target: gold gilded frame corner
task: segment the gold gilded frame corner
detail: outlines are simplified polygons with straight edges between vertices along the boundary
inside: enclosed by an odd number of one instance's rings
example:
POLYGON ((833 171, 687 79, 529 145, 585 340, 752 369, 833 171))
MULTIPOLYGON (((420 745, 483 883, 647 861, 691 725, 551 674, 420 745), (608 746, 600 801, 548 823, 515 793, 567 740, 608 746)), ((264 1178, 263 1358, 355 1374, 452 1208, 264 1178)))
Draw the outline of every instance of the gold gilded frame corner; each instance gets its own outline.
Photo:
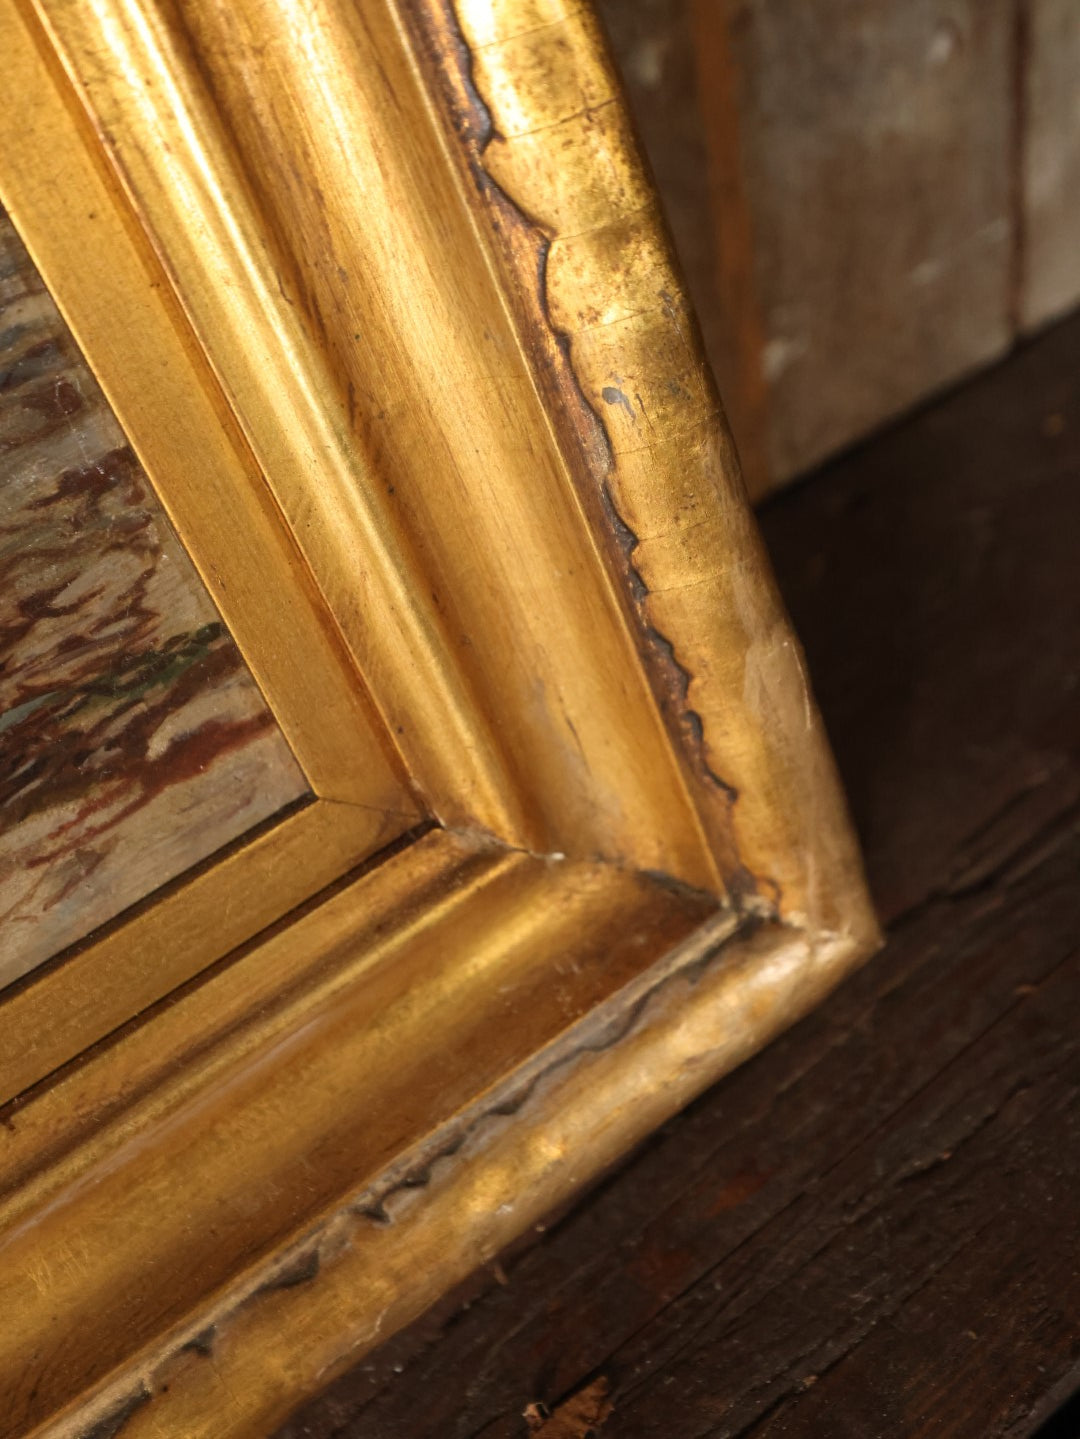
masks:
POLYGON ((593 15, 575 0, 125 0, 1 0, 0 35, 35 121, 28 135, 7 119, 1 193, 306 771, 317 799, 0 1005, 27 1038, 0 1073, 21 1094, 0 1134, 1 1436, 255 1437, 826 993, 876 942, 857 855, 800 660, 743 497, 736 460, 593 15), (205 443, 220 514, 176 458, 191 433, 205 443), (131 364, 134 352, 166 357, 159 385, 131 364), (240 896, 223 931, 216 921, 224 894, 240 896), (396 852, 356 871, 391 839, 404 836, 396 852), (291 603, 267 607, 266 574, 291 603), (83 963, 79 1003, 63 993, 83 963))
POLYGON ((170 895, 17 984, 0 1005, 0 1103, 21 1092, 423 820, 422 810, 382 735, 334 621, 300 561, 243 439, 145 240, 133 224, 96 142, 55 76, 56 61, 15 6, 0 9, 0 41, 14 103, 0 114, 0 194, 264 695, 310 786, 310 800, 259 838, 175 887, 170 895))

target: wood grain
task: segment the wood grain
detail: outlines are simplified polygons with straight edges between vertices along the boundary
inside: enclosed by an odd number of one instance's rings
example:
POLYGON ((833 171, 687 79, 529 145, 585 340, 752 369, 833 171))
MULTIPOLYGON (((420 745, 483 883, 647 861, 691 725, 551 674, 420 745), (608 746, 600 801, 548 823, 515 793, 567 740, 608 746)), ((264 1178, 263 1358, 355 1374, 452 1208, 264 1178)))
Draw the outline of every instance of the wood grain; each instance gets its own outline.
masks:
POLYGON ((1080 520, 1080 323, 1071 321, 984 378, 766 508, 763 524, 807 651, 867 845, 872 885, 891 924, 889 947, 817 1012, 687 1110, 577 1208, 548 1227, 297 1415, 278 1438, 517 1439, 587 1411, 599 1439, 699 1439, 706 1435, 985 1436, 1028 1434, 1080 1371, 1080 1284, 1071 1257, 1079 1240, 1074 1177, 1080 1158, 1080 1046, 1076 1043, 1080 698, 1073 650, 1080 617, 1074 546, 1080 520))
POLYGON ((1025 0, 1024 44, 1020 61, 1024 114, 1022 270, 1019 322, 1031 329, 1061 314, 1080 298, 1080 36, 1080 8, 1071 0, 1025 0))
POLYGON ((642 142, 663 200, 664 210, 730 424, 737 439, 741 465, 751 492, 759 493, 769 486, 766 444, 768 395, 760 359, 763 344, 748 201, 740 152, 741 127, 734 62, 725 24, 699 22, 686 0, 599 0, 598 8, 604 20, 642 142))
POLYGON ((808 468, 952 380, 1001 355, 1013 338, 1014 249, 1018 224, 1016 29, 1014 0, 919 0, 891 7, 878 0, 816 0, 795 6, 780 0, 611 0, 601 3, 641 134, 663 195, 754 496, 808 468))

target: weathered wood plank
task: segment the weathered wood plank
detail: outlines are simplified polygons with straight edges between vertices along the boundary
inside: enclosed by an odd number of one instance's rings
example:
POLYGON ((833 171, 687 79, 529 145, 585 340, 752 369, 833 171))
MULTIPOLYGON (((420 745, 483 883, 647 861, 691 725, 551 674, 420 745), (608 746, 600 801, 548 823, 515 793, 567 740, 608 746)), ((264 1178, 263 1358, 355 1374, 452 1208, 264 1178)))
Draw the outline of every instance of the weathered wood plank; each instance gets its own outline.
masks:
POLYGON ((749 211, 739 152, 740 121, 736 80, 727 29, 718 11, 711 20, 696 20, 687 0, 602 0, 599 4, 628 93, 636 125, 659 188, 674 241, 751 490, 757 495, 769 487, 766 447, 767 394, 760 358, 763 345, 749 211))
POLYGON ((879 0, 818 0, 806 6, 770 1, 728 6, 727 17, 741 90, 742 142, 763 324, 762 364, 770 397, 770 468, 778 481, 806 468, 943 384, 1000 353, 1009 341, 1007 297, 1010 253, 1011 0, 967 0, 944 9, 937 0, 882 6, 879 0))
POLYGON ((1080 321, 1053 331, 1014 360, 768 507, 764 519, 869 846, 871 878, 892 922, 888 949, 808 1019, 682 1114, 583 1203, 472 1287, 470 1308, 446 1307, 387 1346, 294 1419, 281 1438, 508 1439, 538 1429, 547 1410, 569 1425, 573 1395, 601 1439, 808 1434, 908 1439, 912 1434, 1024 1435, 1080 1366, 1080 1276, 1071 1260, 1080 1240, 1074 1176, 1080 1163, 1080 1044, 1073 1019, 1079 999, 1080 694, 1074 661, 1080 609, 1075 560, 1080 506, 1080 321))
POLYGON ((942 386, 1003 353, 1013 335, 1016 185, 1015 12, 1013 0, 916 0, 897 6, 874 0, 818 0, 793 6, 785 0, 608 0, 602 4, 644 143, 656 173, 755 496, 823 459, 942 386))
POLYGON ((1023 0, 1026 7, 1021 60, 1024 121, 1021 324, 1031 329, 1062 313, 1080 300, 1080 7, 1072 0, 1023 0))

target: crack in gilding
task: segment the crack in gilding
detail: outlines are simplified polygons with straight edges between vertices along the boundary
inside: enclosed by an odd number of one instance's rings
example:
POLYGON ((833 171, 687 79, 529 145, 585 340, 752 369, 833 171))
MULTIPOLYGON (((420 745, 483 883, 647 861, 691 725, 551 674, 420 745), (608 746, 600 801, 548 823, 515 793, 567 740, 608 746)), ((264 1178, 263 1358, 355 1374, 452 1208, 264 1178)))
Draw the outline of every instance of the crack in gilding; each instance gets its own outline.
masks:
MULTIPOLYGON (((703 716, 688 700, 694 674, 678 659, 674 641, 660 631, 647 612, 651 590, 633 557, 642 542, 619 509, 610 481, 617 468, 615 448, 605 422, 586 394, 572 359, 574 336, 557 326, 550 303, 548 265, 552 243, 574 237, 553 233, 495 178, 486 164, 487 150, 497 141, 511 145, 524 135, 502 136, 490 105, 481 93, 474 72, 474 53, 467 41, 451 0, 429 0, 429 7, 420 9, 419 26, 430 54, 441 51, 445 61, 440 68, 455 128, 467 151, 472 180, 490 212, 494 229, 501 235, 511 224, 526 234, 536 252, 535 300, 563 368, 562 389, 569 387, 580 410, 577 427, 582 450, 606 524, 610 554, 617 556, 639 642, 653 660, 653 691, 672 737, 701 781, 730 807, 738 800, 737 789, 713 769, 703 716), (586 440, 584 416, 591 433, 586 440)), ((737 859, 723 877, 736 907, 758 892, 757 880, 737 859)), ((603 389, 604 400, 623 406, 634 416, 630 398, 613 384, 603 389)), ((672 295, 663 292, 664 308, 674 321, 672 295)), ((530 131, 553 130, 570 116, 530 131)), ((594 113, 603 105, 585 105, 579 113, 594 113)), ((476 46, 476 52, 492 49, 492 43, 476 46)), ((601 223, 579 236, 607 228, 601 223)))
POLYGON ((335 1213, 294 1242, 284 1254, 264 1266, 257 1280, 207 1320, 206 1314, 148 1370, 134 1378, 118 1400, 115 1389, 98 1401, 109 1405, 93 1426, 80 1432, 79 1439, 116 1439, 129 1418, 159 1394, 168 1393, 170 1370, 180 1356, 213 1363, 214 1348, 231 1318, 285 1290, 305 1287, 324 1275, 336 1258, 354 1246, 365 1223, 383 1230, 397 1224, 407 1208, 430 1194, 458 1166, 498 1136, 507 1124, 520 1119, 576 1064, 617 1048, 647 1028, 671 991, 681 983, 694 988, 713 965, 723 963, 726 944, 734 938, 749 938, 769 916, 736 918, 729 910, 716 914, 637 979, 572 1026, 562 1038, 522 1066, 490 1094, 444 1124, 335 1213))

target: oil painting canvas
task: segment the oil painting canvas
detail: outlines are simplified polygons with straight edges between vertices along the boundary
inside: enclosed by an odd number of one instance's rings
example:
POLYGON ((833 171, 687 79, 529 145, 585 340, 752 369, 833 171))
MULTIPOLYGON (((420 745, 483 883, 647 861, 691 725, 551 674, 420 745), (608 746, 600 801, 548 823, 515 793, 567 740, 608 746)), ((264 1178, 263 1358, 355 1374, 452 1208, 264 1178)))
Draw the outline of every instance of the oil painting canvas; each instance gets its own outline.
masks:
MULTIPOLYGON (((7 985, 306 794, 307 784, 250 673, 12 224, 0 211, 0 986, 7 985)), ((200 462, 193 436, 191 464, 200 462)))

